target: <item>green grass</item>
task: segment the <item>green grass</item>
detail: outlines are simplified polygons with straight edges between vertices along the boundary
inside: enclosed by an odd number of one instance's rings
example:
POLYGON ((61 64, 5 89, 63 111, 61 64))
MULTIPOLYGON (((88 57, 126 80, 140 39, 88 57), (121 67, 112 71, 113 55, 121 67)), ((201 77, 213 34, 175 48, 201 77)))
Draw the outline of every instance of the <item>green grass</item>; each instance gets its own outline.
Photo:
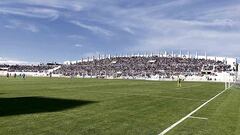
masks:
POLYGON ((169 135, 173 135, 177 134, 182 135, 190 134, 199 135, 240 135, 240 89, 235 88, 231 88, 233 89, 227 91, 222 95, 206 106, 195 114, 194 116, 208 118, 208 120, 187 119, 187 120, 169 133, 169 135))
MULTIPOLYGON (((0 78, 0 135, 93 135, 156 135, 186 115, 206 101, 224 89, 224 85, 220 83, 210 83, 184 82, 183 87, 178 89, 175 82, 136 81, 132 80, 108 80, 86 79, 46 78, 27 78, 26 80, 9 78, 0 78)), ((188 119, 169 132, 169 134, 192 134, 211 135, 240 134, 240 93, 238 89, 233 89, 228 91, 200 110, 193 116, 205 117, 209 120, 188 119)))

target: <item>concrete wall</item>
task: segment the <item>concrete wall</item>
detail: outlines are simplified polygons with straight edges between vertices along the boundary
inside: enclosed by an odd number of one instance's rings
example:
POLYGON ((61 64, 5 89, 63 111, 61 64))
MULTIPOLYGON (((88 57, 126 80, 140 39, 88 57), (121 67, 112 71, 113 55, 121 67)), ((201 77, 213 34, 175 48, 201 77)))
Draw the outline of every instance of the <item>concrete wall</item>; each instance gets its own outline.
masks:
MULTIPOLYGON (((226 73, 216 73, 216 75, 212 75, 196 76, 196 75, 184 77, 185 76, 181 76, 180 78, 185 80, 186 81, 198 81, 223 82, 235 82, 236 80, 236 73, 228 73, 224 72, 226 73)), ((122 77, 114 78, 113 76, 109 76, 105 78, 107 79, 128 79, 145 80, 166 81, 176 81, 178 78, 178 76, 174 76, 171 78, 165 78, 158 75, 154 75, 156 76, 151 76, 150 78, 140 77, 122 77)), ((10 72, 8 73, 11 74, 12 77, 15 73, 18 75, 23 74, 23 73, 28 77, 48 77, 48 75, 47 73, 29 72, 10 72)), ((77 78, 98 78, 95 76, 87 76, 81 77, 83 76, 77 76, 77 78)), ((52 77, 66 77, 66 76, 59 74, 53 74, 52 77)), ((4 71, 1 71, 0 74, 0 76, 6 76, 8 72, 4 71)), ((240 75, 239 78, 240 80, 240 75)))

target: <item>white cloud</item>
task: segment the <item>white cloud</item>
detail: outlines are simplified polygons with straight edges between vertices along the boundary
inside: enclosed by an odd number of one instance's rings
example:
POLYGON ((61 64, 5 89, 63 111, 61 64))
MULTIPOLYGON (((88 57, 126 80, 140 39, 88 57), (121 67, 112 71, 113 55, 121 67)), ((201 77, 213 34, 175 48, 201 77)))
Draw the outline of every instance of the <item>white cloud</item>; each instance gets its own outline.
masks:
POLYGON ((178 23, 182 23, 190 26, 209 26, 224 27, 229 27, 238 26, 239 24, 239 22, 238 21, 234 21, 231 19, 214 19, 216 20, 207 21, 203 21, 191 20, 193 21, 185 20, 174 20, 178 23))
POLYGON ((75 25, 88 30, 93 32, 94 33, 99 34, 103 34, 107 36, 111 36, 114 34, 112 32, 103 28, 96 26, 95 26, 84 24, 78 21, 70 21, 71 23, 75 25))
POLYGON ((36 65, 40 63, 37 62, 31 62, 19 60, 14 59, 4 58, 0 57, 0 64, 15 65, 28 65, 35 64, 36 65))
POLYGON ((240 8, 239 6, 228 7, 224 7, 215 9, 215 7, 199 10, 197 14, 190 12, 184 12, 184 16, 178 16, 178 12, 174 7, 178 5, 184 5, 193 3, 193 1, 187 0, 183 0, 181 1, 173 1, 173 3, 168 3, 161 5, 156 5, 148 7, 139 7, 129 8, 125 9, 115 5, 103 9, 109 14, 105 15, 105 19, 100 19, 98 21, 111 22, 107 24, 120 28, 126 31, 132 32, 125 28, 132 28, 133 26, 134 30, 140 31, 137 36, 133 38, 135 45, 131 44, 125 48, 125 51, 154 51, 163 49, 174 50, 185 49, 195 51, 193 50, 207 51, 212 54, 217 55, 239 56, 240 30, 240 21, 238 12, 240 8), (116 17, 114 19, 111 17, 116 17))
POLYGON ((21 20, 11 20, 10 19, 9 24, 8 24, 3 27, 10 29, 20 29, 28 31, 33 32, 35 33, 40 31, 38 27, 35 25, 30 23, 19 21, 21 20))
MULTIPOLYGON (((123 38, 128 39, 122 41, 123 45, 123 49, 132 51, 147 51, 165 49, 174 49, 203 50, 203 51, 207 50, 215 54, 238 55, 240 39, 239 32, 240 34, 240 6, 237 2, 236 4, 223 5, 216 3, 211 6, 204 5, 200 0, 176 0, 156 2, 157 4, 134 4, 142 2, 135 2, 132 7, 123 7, 120 1, 115 0, 111 1, 107 0, 98 1, 100 0, 73 0, 69 1, 63 0, 20 0, 22 1, 12 0, 18 3, 22 3, 26 4, 28 8, 24 9, 14 8, 0 8, 0 14, 9 14, 54 20, 64 13, 64 14, 71 10, 70 15, 64 18, 71 23, 83 29, 85 29, 99 35, 103 35, 108 37, 116 34, 120 31, 125 31, 131 34, 131 39, 124 35, 123 38), (106 24, 103 26, 108 26, 119 31, 112 31, 96 24, 106 24), (77 11, 84 11, 88 11, 83 14, 77 11), (84 23, 80 21, 75 20, 84 20, 84 23), (129 44, 129 41, 135 44, 129 44), (35 8, 38 6, 43 8, 35 8)), ((89 38, 79 35, 70 35, 66 37, 76 40, 86 40, 89 38)), ((7 25, 4 27, 11 29, 15 25, 7 25)), ((1 0, 7 3, 15 3, 8 0, 1 0)), ((109 39, 110 43, 115 42, 109 39)), ((118 36, 122 39, 122 34, 118 36)), ((95 52, 90 54, 96 54, 95 52)))
POLYGON ((212 31, 190 30, 189 31, 184 33, 184 32, 178 34, 174 36, 167 36, 163 37, 157 36, 150 36, 139 41, 138 45, 130 48, 128 48, 132 51, 156 51, 164 49, 179 50, 201 51, 204 52, 206 51, 214 55, 238 56, 239 55, 239 51, 237 48, 239 47, 238 43, 240 42, 240 34, 238 33, 228 33, 212 31))
POLYGON ((81 40, 85 39, 85 37, 80 35, 76 35, 72 34, 74 35, 69 35, 67 36, 68 38, 81 40))
POLYGON ((128 27, 124 27, 126 28, 123 28, 123 30, 129 33, 134 35, 135 34, 135 30, 134 32, 131 28, 128 27))
POLYGON ((217 19, 228 19, 228 18, 232 19, 239 20, 240 14, 239 15, 240 9, 240 4, 237 4, 233 5, 227 6, 216 8, 210 9, 206 11, 203 11, 201 15, 201 16, 197 17, 200 19, 208 20, 217 19))
MULTIPOLYGON (((176 1, 171 1, 164 4, 160 5, 160 7, 165 8, 172 8, 178 6, 180 6, 192 3, 193 1, 193 0, 174 0, 176 1)), ((195 3, 197 0, 194 1, 195 3)))
POLYGON ((73 46, 78 47, 80 48, 84 46, 81 44, 76 44, 73 46))
POLYGON ((17 26, 10 25, 6 25, 3 27, 10 29, 15 29, 16 27, 17 26))
POLYGON ((39 32, 39 30, 35 25, 31 24, 27 24, 25 28, 23 29, 33 32, 37 33, 35 32, 39 32))
POLYGON ((11 65, 19 64, 21 65, 30 64, 28 62, 22 61, 17 61, 11 60, 1 61, 0 59, 0 64, 4 64, 11 65))
POLYGON ((44 8, 21 8, 23 9, 17 8, 0 8, 0 14, 8 14, 22 16, 37 18, 45 19, 56 20, 59 16, 59 12, 56 10, 44 8))
POLYGON ((8 0, 2 0, 0 3, 1 4, 14 4, 18 3, 19 4, 23 4, 31 6, 31 5, 34 6, 43 6, 58 9, 65 9, 75 11, 80 11, 84 8, 83 7, 87 6, 87 2, 82 1, 78 0, 67 0, 69 1, 63 0, 10 0, 12 1, 8 0))

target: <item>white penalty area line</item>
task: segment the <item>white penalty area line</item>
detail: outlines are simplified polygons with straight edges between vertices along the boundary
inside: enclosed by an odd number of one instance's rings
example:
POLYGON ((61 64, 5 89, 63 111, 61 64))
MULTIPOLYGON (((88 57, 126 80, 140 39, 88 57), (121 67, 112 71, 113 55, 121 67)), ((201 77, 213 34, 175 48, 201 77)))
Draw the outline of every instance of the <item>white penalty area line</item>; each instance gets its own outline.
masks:
POLYGON ((194 110, 184 117, 169 127, 163 131, 159 134, 157 135, 164 135, 174 128, 181 123, 190 117, 199 110, 213 100, 228 90, 229 89, 226 89, 222 91, 215 96, 210 99, 204 103, 194 110))
POLYGON ((188 118, 197 119, 204 120, 208 120, 208 118, 201 117, 197 117, 191 116, 188 118))

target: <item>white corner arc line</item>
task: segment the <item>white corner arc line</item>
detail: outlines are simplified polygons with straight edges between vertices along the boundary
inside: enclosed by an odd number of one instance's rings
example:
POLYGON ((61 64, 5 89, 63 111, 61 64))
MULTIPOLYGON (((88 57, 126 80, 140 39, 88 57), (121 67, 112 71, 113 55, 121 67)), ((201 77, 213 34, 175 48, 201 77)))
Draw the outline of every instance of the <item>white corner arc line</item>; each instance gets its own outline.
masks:
POLYGON ((215 96, 210 99, 204 103, 194 110, 184 117, 169 127, 163 131, 159 134, 157 135, 164 135, 170 131, 172 129, 184 121, 192 115, 203 107, 216 98, 228 90, 229 89, 226 89, 222 91, 215 96))

